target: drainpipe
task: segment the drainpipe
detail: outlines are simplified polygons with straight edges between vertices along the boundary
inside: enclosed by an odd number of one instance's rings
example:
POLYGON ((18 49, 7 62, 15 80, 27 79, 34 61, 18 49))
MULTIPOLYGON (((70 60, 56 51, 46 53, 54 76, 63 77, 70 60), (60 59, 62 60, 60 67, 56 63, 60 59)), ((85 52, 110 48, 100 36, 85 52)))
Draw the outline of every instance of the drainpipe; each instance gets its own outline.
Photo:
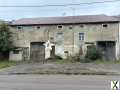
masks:
POLYGON ((120 34, 119 36, 120 32, 120 22, 118 22, 118 36, 116 44, 116 59, 119 60, 120 56, 119 58, 120 52, 120 34))
POLYGON ((118 31, 118 58, 119 60, 120 50, 120 22, 117 23, 119 24, 118 31))
POLYGON ((72 54, 74 54, 74 32, 72 28, 73 40, 73 45, 72 50, 72 54))

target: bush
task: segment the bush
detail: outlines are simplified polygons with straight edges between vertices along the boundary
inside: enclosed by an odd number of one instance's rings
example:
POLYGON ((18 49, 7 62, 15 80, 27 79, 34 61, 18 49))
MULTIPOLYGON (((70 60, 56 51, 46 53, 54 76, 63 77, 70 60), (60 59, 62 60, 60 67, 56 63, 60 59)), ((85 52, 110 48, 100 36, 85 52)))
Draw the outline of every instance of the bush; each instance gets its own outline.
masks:
POLYGON ((91 59, 89 60, 94 61, 101 58, 101 55, 99 51, 95 45, 92 45, 88 46, 87 52, 85 56, 86 59, 91 59))
POLYGON ((1 24, 0 25, 0 52, 4 52, 2 53, 7 52, 8 52, 13 49, 14 45, 13 47, 12 35, 12 31, 11 33, 9 27, 7 24, 3 23, 1 24))

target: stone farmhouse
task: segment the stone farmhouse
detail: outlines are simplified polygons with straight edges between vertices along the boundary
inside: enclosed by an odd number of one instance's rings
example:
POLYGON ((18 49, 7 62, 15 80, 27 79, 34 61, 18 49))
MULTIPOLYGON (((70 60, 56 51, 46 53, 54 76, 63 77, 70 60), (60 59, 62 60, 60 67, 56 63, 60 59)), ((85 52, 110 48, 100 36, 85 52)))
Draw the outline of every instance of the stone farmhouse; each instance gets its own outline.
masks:
POLYGON ((120 21, 119 17, 116 17, 104 15, 85 15, 83 16, 74 16, 54 17, 50 17, 30 18, 25 18, 13 21, 10 25, 10 29, 13 33, 13 37, 14 45, 16 46, 15 50, 11 51, 10 54, 10 59, 13 60, 25 60, 30 59, 39 61, 54 55, 58 55, 64 58, 65 58, 70 55, 75 55, 81 51, 82 51, 83 55, 86 53, 87 48, 89 48, 89 45, 93 44, 95 45, 102 50, 103 56, 109 59, 119 59, 120 53, 120 25, 119 21, 120 21))

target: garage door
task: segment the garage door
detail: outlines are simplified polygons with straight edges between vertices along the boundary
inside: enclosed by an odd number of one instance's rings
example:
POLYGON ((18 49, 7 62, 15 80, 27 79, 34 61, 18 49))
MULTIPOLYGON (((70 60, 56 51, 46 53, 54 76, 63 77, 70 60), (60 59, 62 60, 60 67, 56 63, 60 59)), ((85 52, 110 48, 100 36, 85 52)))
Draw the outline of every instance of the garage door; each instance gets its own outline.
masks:
POLYGON ((31 42, 30 47, 30 58, 32 61, 39 62, 44 62, 45 58, 45 46, 42 44, 45 42, 31 42))

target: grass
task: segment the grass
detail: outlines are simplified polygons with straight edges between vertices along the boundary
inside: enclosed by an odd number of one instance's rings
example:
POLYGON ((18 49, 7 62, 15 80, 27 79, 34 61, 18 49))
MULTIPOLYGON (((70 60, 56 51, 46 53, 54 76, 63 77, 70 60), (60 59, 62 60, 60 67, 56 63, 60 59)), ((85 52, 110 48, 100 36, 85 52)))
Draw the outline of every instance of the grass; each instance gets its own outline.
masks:
POLYGON ((71 62, 70 60, 66 59, 55 59, 51 61, 59 64, 73 63, 89 63, 102 64, 120 64, 120 60, 109 60, 97 59, 98 60, 87 62, 89 61, 84 62, 83 60, 78 62, 79 61, 71 62))
POLYGON ((9 67, 17 64, 17 62, 13 61, 4 60, 0 60, 0 69, 3 68, 9 67))
POLYGON ((101 64, 118 64, 119 63, 120 65, 120 60, 103 60, 99 59, 97 60, 92 63, 101 64))
POLYGON ((63 59, 51 59, 50 61, 55 63, 58 64, 63 64, 67 62, 63 59))
POLYGON ((13 66, 24 63, 28 63, 28 61, 14 61, 4 60, 0 60, 0 69, 8 67, 13 66))

